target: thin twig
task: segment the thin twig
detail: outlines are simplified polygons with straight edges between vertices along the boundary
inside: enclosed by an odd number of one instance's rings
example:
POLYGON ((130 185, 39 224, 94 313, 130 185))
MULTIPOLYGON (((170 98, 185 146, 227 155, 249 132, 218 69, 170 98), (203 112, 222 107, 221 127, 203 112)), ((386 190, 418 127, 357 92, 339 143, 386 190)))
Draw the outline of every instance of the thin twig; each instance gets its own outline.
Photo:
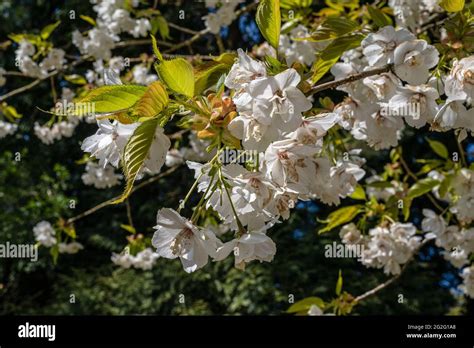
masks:
POLYGON ((21 72, 17 71, 7 71, 1 75, 8 76, 15 76, 29 78, 34 78, 34 77, 26 75, 21 72))
POLYGON ((421 248, 430 241, 429 239, 425 239, 418 247, 413 253, 409 260, 404 264, 399 274, 396 275, 389 279, 383 283, 368 291, 356 297, 353 301, 356 303, 360 302, 373 295, 392 284, 393 283, 398 279, 399 279, 409 264, 414 258, 421 248))
POLYGON ((466 167, 467 165, 465 157, 465 153, 462 145, 462 141, 458 141, 457 137, 455 140, 456 140, 457 146, 460 153, 461 165, 462 163, 463 167, 466 167))
POLYGON ((188 34, 195 35, 198 33, 197 31, 186 28, 170 22, 169 21, 168 26, 172 28, 183 32, 188 34))
MULTIPOLYGON (((152 44, 151 39, 139 39, 135 40, 130 40, 119 42, 115 44, 114 48, 118 48, 131 46, 150 45, 152 44)), ((169 47, 173 47, 173 44, 163 41, 157 41, 158 44, 162 46, 169 47)))
POLYGON ((129 226, 134 227, 133 222, 131 210, 130 200, 127 198, 125 202, 126 203, 126 207, 127 215, 129 226))
MULTIPOLYGON (((89 209, 78 215, 67 220, 66 224, 70 224, 76 221, 92 214, 105 207, 110 205, 113 201, 118 200, 121 196, 121 195, 112 198, 101 203, 89 209)), ((144 187, 176 171, 179 166, 174 166, 163 172, 135 186, 130 193, 129 197, 135 192, 144 187)))
MULTIPOLYGON (((403 167, 407 173, 413 180, 418 181, 418 177, 413 173, 404 159, 403 156, 400 156, 400 161, 403 167)), ((444 208, 439 205, 436 201, 436 199, 430 194, 432 193, 427 193, 427 197, 436 208, 437 209, 441 212, 445 211, 444 210, 444 208)))
MULTIPOLYGON (((198 40, 202 37, 210 32, 211 31, 207 28, 204 29, 198 32, 189 39, 182 42, 176 45, 165 51, 163 52, 166 53, 170 53, 175 51, 183 47, 185 47, 193 43, 198 40)), ((235 18, 246 12, 253 10, 257 5, 256 1, 253 3, 248 5, 238 10, 235 14, 235 18)))
POLYGON ((311 95, 322 91, 328 89, 332 89, 348 83, 350 83, 364 78, 389 72, 392 68, 392 65, 387 65, 383 67, 365 71, 357 74, 352 75, 346 78, 334 81, 332 81, 318 85, 314 86, 306 95, 311 95))
POLYGON ((62 70, 56 70, 48 74, 41 78, 39 78, 28 84, 11 91, 1 96, 0 97, 0 103, 11 97, 29 90, 37 85, 41 82, 45 80, 55 76, 61 72, 62 72, 70 68, 74 67, 83 62, 89 58, 89 56, 84 56, 82 57, 76 61, 71 63, 69 66, 65 66, 62 70))

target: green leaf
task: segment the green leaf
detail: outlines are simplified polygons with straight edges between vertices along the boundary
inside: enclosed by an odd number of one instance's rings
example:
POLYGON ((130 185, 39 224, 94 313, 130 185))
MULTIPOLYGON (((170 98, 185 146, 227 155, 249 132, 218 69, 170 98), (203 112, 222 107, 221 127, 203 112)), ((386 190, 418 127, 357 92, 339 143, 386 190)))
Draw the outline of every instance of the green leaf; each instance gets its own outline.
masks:
POLYGON ((337 282, 335 292, 338 297, 341 294, 343 283, 342 271, 340 270, 339 269, 339 273, 337 282))
POLYGON ((337 38, 350 33, 354 32, 360 25, 356 22, 347 18, 337 17, 329 17, 319 26, 315 32, 311 34, 309 41, 316 42, 324 41, 337 38))
POLYGON ((280 7, 283 9, 289 10, 293 10, 296 8, 305 8, 310 7, 313 1, 314 0, 280 0, 280 7))
POLYGON ((192 65, 186 60, 182 58, 178 58, 170 60, 163 60, 155 65, 157 71, 161 79, 170 89, 179 94, 185 95, 191 99, 194 95, 194 74, 192 65))
POLYGON ((328 215, 328 222, 327 226, 320 230, 319 229, 319 234, 321 234, 331 230, 336 227, 351 221, 362 211, 362 205, 355 205, 351 206, 342 207, 328 215))
POLYGON ((77 74, 71 74, 73 75, 68 75, 64 76, 65 80, 69 82, 74 84, 83 85, 87 83, 86 79, 82 76, 77 74))
POLYGON ((159 81, 155 81, 147 87, 147 89, 144 94, 136 104, 134 108, 134 111, 139 117, 138 121, 142 122, 144 120, 155 117, 165 109, 169 102, 168 94, 163 84, 159 81))
POLYGON ((115 113, 124 111, 134 106, 137 102, 144 94, 147 87, 135 85, 111 85, 109 86, 101 86, 91 91, 83 98, 76 103, 76 109, 74 113, 76 115, 82 115, 86 114, 85 109, 90 109, 83 106, 86 104, 92 104, 94 112, 99 113, 115 113))
POLYGON ((155 132, 158 126, 158 119, 152 119, 144 122, 137 127, 125 146, 123 160, 123 171, 127 181, 126 187, 121 197, 110 204, 117 204, 122 202, 130 195, 134 182, 139 171, 147 157, 152 143, 153 143, 155 132))
POLYGON ((160 36, 163 40, 170 39, 170 32, 168 24, 166 20, 163 16, 157 16, 150 21, 151 25, 151 32, 155 35, 157 31, 160 35, 160 36))
POLYGON ((391 25, 393 24, 391 19, 384 13, 378 8, 374 7, 375 6, 368 5, 367 8, 370 16, 377 28, 385 27, 386 26, 391 25))
POLYGON ((93 26, 96 26, 96 24, 95 20, 91 17, 84 15, 80 15, 80 18, 93 26))
POLYGON ((312 68, 313 74, 312 78, 312 82, 315 83, 319 81, 331 68, 340 58, 343 53, 350 49, 358 47, 363 39, 364 35, 357 34, 341 37, 336 39, 323 50, 318 57, 312 68))
POLYGON ((136 230, 133 226, 124 224, 121 224, 120 227, 128 232, 132 234, 136 234, 136 230))
POLYGON ((435 140, 431 140, 428 138, 426 138, 427 141, 429 145, 434 152, 441 157, 445 159, 447 159, 449 155, 448 150, 444 144, 440 142, 435 140))
POLYGON ((412 199, 408 198, 404 198, 406 199, 403 199, 403 203, 402 212, 404 217, 404 221, 407 221, 410 215, 410 211, 412 202, 412 199))
POLYGON ((442 198, 444 198, 448 192, 450 188, 451 183, 453 176, 451 175, 447 175, 441 183, 439 187, 439 196, 442 198))
POLYGON ((393 187, 393 184, 391 182, 383 181, 376 181, 378 182, 367 183, 367 186, 379 188, 389 188, 393 187))
POLYGON ((287 313, 292 313, 303 312, 303 311, 307 312, 313 304, 314 305, 315 305, 322 309, 323 309, 325 305, 323 300, 321 298, 317 297, 308 297, 291 305, 289 309, 288 308, 287 313))
POLYGON ((256 22, 263 36, 266 40, 272 46, 278 51, 279 40, 280 36, 281 27, 280 0, 261 0, 258 6, 256 13, 256 22))
POLYGON ((41 30, 40 37, 44 40, 48 39, 52 32, 58 27, 61 22, 62 21, 58 21, 56 22, 48 25, 41 30))
POLYGON ((234 63, 235 55, 230 53, 225 53, 218 57, 214 60, 206 63, 196 68, 195 72, 195 78, 196 78, 194 90, 196 95, 200 94, 210 87, 216 84, 219 79, 223 74, 227 74, 230 69, 234 63))
POLYGON ((406 197, 409 199, 413 199, 417 197, 419 197, 429 192, 435 187, 441 183, 437 180, 435 180, 430 178, 426 178, 421 180, 420 180, 413 185, 408 191, 406 197))
POLYGON ((364 188, 360 185, 357 185, 354 191, 350 196, 350 198, 357 200, 366 200, 366 196, 364 188))
POLYGON ((57 243, 50 248, 50 255, 52 256, 53 264, 56 266, 59 255, 59 247, 57 243))
POLYGON ((448 12, 459 12, 463 9, 465 4, 465 0, 441 0, 439 4, 442 8, 448 12))

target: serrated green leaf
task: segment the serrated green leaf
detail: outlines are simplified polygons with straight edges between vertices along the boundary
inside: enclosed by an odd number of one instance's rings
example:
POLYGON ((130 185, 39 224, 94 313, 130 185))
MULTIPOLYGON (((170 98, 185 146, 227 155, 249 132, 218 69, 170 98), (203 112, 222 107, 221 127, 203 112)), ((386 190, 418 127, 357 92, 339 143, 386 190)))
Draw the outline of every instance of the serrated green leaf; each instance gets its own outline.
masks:
POLYGON ((351 221, 362 211, 362 205, 355 205, 351 206, 342 207, 328 215, 327 226, 320 230, 319 229, 319 234, 327 232, 341 225, 351 221))
POLYGON ((154 138, 155 132, 158 126, 158 119, 151 119, 142 123, 137 127, 125 146, 123 160, 123 171, 127 181, 126 187, 121 197, 110 204, 117 204, 123 202, 129 195, 133 187, 134 182, 139 171, 147 157, 154 138))
POLYGON ((58 27, 61 22, 62 21, 57 21, 57 22, 50 24, 46 26, 41 30, 40 37, 44 40, 48 39, 52 32, 58 27))
POLYGON ((315 305, 322 309, 323 309, 325 305, 323 300, 321 298, 317 297, 308 297, 291 305, 289 309, 288 308, 287 313, 295 313, 304 311, 308 311, 312 305, 315 305))
POLYGON ((191 99, 194 95, 194 74, 192 65, 186 60, 182 58, 178 58, 170 60, 163 60, 155 65, 157 71, 161 79, 170 89, 179 94, 185 95, 191 99))
POLYGON ((83 98, 78 101, 74 115, 80 116, 85 114, 81 105, 92 104, 95 113, 115 113, 124 111, 133 107, 144 94, 147 87, 135 85, 111 85, 109 86, 101 86, 91 91, 83 98))
POLYGON ((134 112, 138 115, 139 119, 140 123, 148 118, 152 118, 156 116, 160 113, 165 109, 169 102, 168 94, 163 84, 159 81, 155 81, 147 87, 147 89, 142 97, 138 101, 134 107, 134 112))
POLYGON ((429 178, 425 178, 420 180, 413 185, 408 191, 406 197, 409 199, 413 199, 417 197, 419 197, 429 192, 435 187, 440 184, 440 181, 429 178))
POLYGON ((448 12, 459 12, 463 9, 465 4, 465 0, 441 0, 439 4, 442 8, 448 12))
POLYGON ((272 46, 278 51, 279 40, 280 36, 281 26, 280 0, 261 0, 258 6, 256 13, 256 22, 263 36, 266 40, 272 46))
POLYGON ((447 159, 449 155, 448 150, 444 144, 438 141, 429 139, 430 138, 426 138, 427 141, 429 145, 434 152, 441 157, 445 159, 447 159))

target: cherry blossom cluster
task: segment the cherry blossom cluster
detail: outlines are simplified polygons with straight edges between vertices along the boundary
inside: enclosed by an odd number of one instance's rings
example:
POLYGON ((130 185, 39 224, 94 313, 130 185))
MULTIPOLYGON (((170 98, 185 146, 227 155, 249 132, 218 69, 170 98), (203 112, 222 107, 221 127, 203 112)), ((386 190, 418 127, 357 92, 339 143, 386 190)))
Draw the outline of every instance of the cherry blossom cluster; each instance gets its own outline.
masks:
POLYGON ((236 16, 235 10, 238 5, 244 1, 242 0, 206 0, 205 3, 206 7, 214 9, 214 11, 210 13, 203 17, 203 19, 207 29, 214 34, 219 34, 222 27, 227 27, 235 20, 236 16), (217 5, 219 7, 216 9, 217 5))
POLYGON ((46 221, 42 221, 34 226, 33 231, 36 241, 41 245, 49 248, 58 245, 58 253, 69 254, 74 254, 83 249, 83 245, 76 241, 72 241, 68 243, 62 242, 58 242, 56 236, 56 232, 50 222, 46 221))

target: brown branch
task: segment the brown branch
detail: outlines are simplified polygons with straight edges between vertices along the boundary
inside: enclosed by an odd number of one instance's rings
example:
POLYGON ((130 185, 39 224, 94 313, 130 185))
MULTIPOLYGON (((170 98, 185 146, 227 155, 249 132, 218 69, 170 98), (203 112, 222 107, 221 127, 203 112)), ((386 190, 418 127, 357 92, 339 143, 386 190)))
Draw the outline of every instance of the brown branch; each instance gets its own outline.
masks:
POLYGON ((66 70, 70 68, 74 67, 83 62, 89 58, 89 56, 85 56, 72 63, 68 66, 65 66, 64 69, 60 70, 56 70, 48 74, 41 78, 39 78, 28 84, 16 89, 9 92, 1 96, 0 97, 0 103, 11 97, 24 92, 34 87, 43 81, 49 79, 66 70))
POLYGON ((199 32, 183 27, 178 25, 170 22, 169 21, 168 26, 172 28, 183 32, 188 34, 195 35, 199 32))
MULTIPOLYGON (((404 159, 403 156, 400 155, 400 162, 402 165, 402 166, 406 172, 413 180, 418 181, 418 177, 413 173, 404 159)), ((441 212, 443 212, 445 209, 439 205, 436 201, 435 197, 432 196, 431 193, 427 193, 427 197, 436 208, 437 209, 441 212)))
POLYGON ((389 72, 392 68, 392 65, 387 65, 383 67, 365 71, 357 74, 352 75, 346 78, 334 81, 332 81, 318 85, 314 86, 306 95, 311 95, 320 92, 324 90, 331 89, 359 80, 364 78, 389 72))
MULTIPOLYGON (((170 53, 175 51, 183 47, 190 45, 201 38, 202 37, 210 32, 208 28, 207 28, 198 32, 189 39, 182 42, 172 47, 165 51, 163 52, 166 53, 170 53)), ((248 5, 236 11, 236 18, 242 14, 246 12, 250 11, 257 7, 257 3, 255 2, 253 3, 248 5)))
POLYGON ((393 283, 400 278, 403 273, 406 269, 409 264, 414 258, 414 257, 419 251, 422 247, 430 241, 425 239, 420 245, 413 253, 409 260, 404 264, 399 274, 396 275, 389 279, 383 283, 368 291, 356 297, 353 301, 357 303, 364 300, 369 297, 384 289, 393 283))
MULTIPOLYGON (((151 39, 138 39, 136 40, 130 40, 119 42, 114 46, 114 50, 116 48, 128 47, 129 46, 150 45, 152 44, 151 39)), ((169 47, 173 47, 173 44, 163 41, 157 41, 158 44, 162 46, 169 47)))
MULTIPOLYGON (((119 195, 103 202, 93 207, 74 217, 70 218, 66 221, 66 224, 70 224, 76 221, 92 214, 105 207, 110 205, 114 201, 119 199, 122 195, 119 195)), ((176 171, 179 166, 174 166, 163 172, 142 182, 134 187, 130 193, 130 196, 137 191, 142 188, 176 171)))

